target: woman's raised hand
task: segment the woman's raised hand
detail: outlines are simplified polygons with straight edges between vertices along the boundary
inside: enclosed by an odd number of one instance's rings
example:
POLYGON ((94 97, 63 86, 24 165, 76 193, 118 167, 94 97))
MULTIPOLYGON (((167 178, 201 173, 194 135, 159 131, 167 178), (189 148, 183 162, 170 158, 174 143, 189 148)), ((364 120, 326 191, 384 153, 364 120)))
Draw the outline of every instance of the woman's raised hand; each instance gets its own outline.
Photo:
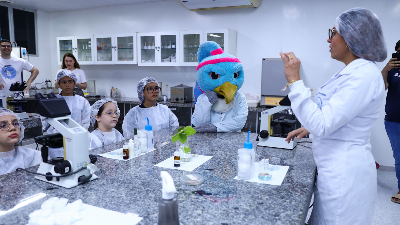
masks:
POLYGON ((295 56, 293 52, 286 53, 282 53, 281 51, 280 55, 284 63, 284 68, 285 78, 286 78, 288 82, 300 80, 299 72, 301 61, 295 56))

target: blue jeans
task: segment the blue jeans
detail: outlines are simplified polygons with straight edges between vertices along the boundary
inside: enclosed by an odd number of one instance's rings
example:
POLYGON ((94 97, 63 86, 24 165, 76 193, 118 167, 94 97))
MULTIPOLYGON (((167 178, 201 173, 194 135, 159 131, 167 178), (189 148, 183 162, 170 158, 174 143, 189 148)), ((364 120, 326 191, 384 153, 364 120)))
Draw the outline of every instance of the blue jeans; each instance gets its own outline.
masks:
POLYGON ((386 131, 390 141, 393 152, 393 156, 395 160, 395 167, 396 175, 398 182, 398 188, 400 192, 400 123, 386 121, 384 122, 386 131))

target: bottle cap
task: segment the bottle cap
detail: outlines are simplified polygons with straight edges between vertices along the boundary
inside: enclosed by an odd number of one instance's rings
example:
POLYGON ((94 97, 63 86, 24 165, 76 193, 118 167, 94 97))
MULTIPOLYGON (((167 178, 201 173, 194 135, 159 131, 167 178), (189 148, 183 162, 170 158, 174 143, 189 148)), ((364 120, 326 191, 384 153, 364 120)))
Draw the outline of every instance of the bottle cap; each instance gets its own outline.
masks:
POLYGON ((134 128, 134 135, 137 135, 137 128, 134 128))
POLYGON ((244 143, 244 148, 248 149, 252 149, 253 147, 253 143, 249 141, 249 136, 251 132, 252 131, 248 131, 247 140, 248 141, 244 143))
POLYGON ((123 145, 123 149, 128 149, 129 148, 128 145, 123 145))
POLYGON ((149 126, 149 121, 148 117, 146 117, 147 121, 147 125, 145 127, 146 132, 147 131, 151 131, 152 130, 152 126, 150 124, 149 126))
POLYGON ((172 199, 174 198, 174 194, 176 191, 176 189, 173 180, 171 176, 168 172, 164 171, 161 171, 162 185, 162 198, 165 199, 172 199))

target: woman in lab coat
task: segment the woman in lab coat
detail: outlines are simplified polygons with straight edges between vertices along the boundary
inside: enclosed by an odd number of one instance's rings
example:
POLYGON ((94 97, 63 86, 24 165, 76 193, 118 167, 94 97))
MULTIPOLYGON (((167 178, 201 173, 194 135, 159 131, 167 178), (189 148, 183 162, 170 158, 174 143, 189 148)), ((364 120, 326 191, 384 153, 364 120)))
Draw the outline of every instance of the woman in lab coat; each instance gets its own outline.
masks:
POLYGON ((313 134, 313 151, 315 162, 317 166, 317 180, 314 192, 314 203, 313 210, 310 220, 311 224, 358 224, 363 225, 372 223, 377 191, 377 177, 374 158, 371 152, 370 138, 372 126, 377 119, 379 111, 384 99, 385 89, 380 72, 374 61, 380 62, 385 60, 387 56, 386 46, 379 20, 373 12, 360 8, 354 8, 343 13, 337 18, 333 29, 329 29, 329 38, 331 57, 344 63, 345 67, 331 77, 318 91, 316 95, 316 103, 312 102, 310 89, 305 87, 299 75, 300 61, 293 53, 280 53, 284 63, 285 76, 290 87, 289 99, 291 100, 291 106, 296 116, 304 127, 289 133, 287 141, 293 140, 295 137, 300 138, 309 133, 313 134))
MULTIPOLYGON (((87 86, 87 82, 86 77, 84 72, 80 67, 80 66, 75 57, 72 53, 67 53, 63 56, 62 65, 62 70, 68 70, 72 72, 76 75, 77 80, 74 89, 75 94, 79 95, 83 97, 84 97, 84 94, 82 90, 86 90, 87 86)), ((56 76, 55 84, 55 88, 59 88, 59 84, 56 76)), ((56 73, 58 74, 60 70, 56 73)))
POLYGON ((133 138, 134 127, 135 128, 144 130, 147 123, 146 116, 149 120, 149 123, 152 127, 153 130, 157 130, 171 126, 179 126, 178 120, 174 113, 165 105, 157 104, 156 100, 157 101, 160 90, 161 90, 156 79, 151 77, 147 77, 139 81, 137 88, 138 97, 141 104, 131 109, 127 114, 124 119, 122 127, 123 129, 123 133, 125 138, 133 138))

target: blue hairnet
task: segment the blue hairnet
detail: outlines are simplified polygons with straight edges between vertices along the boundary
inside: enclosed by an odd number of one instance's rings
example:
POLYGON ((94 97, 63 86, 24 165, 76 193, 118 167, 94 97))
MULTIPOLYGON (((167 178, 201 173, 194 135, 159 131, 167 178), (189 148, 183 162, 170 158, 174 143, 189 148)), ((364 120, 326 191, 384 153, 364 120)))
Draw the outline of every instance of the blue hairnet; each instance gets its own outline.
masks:
POLYGON ((144 89, 147 84, 153 82, 158 84, 156 85, 159 85, 157 80, 155 78, 151 77, 146 77, 139 81, 138 86, 137 84, 137 89, 138 97, 140 101, 140 103, 143 103, 144 101, 144 93, 143 95, 144 89))
POLYGON ((24 137, 24 130, 25 128, 17 115, 12 111, 6 108, 4 108, 0 107, 0 117, 6 115, 11 115, 15 116, 18 121, 18 122, 20 125, 20 127, 21 135, 18 141, 19 142, 21 142, 24 137))
POLYGON ((67 76, 71 78, 75 81, 75 83, 77 82, 77 78, 75 74, 72 72, 68 70, 60 70, 57 75, 57 82, 61 82, 60 81, 63 77, 67 76))
POLYGON ((91 110, 90 121, 94 127, 94 125, 96 120, 95 117, 97 115, 99 110, 105 103, 112 102, 116 105, 118 114, 120 114, 120 110, 119 110, 117 102, 114 100, 109 98, 105 98, 97 101, 91 106, 91 110))
POLYGON ((385 60, 387 56, 387 52, 386 45, 381 26, 378 18, 376 14, 369 10, 362 8, 354 8, 344 12, 336 18, 335 26, 337 31, 344 39, 347 44, 350 51, 355 55, 359 57, 367 60, 381 62, 385 60))

